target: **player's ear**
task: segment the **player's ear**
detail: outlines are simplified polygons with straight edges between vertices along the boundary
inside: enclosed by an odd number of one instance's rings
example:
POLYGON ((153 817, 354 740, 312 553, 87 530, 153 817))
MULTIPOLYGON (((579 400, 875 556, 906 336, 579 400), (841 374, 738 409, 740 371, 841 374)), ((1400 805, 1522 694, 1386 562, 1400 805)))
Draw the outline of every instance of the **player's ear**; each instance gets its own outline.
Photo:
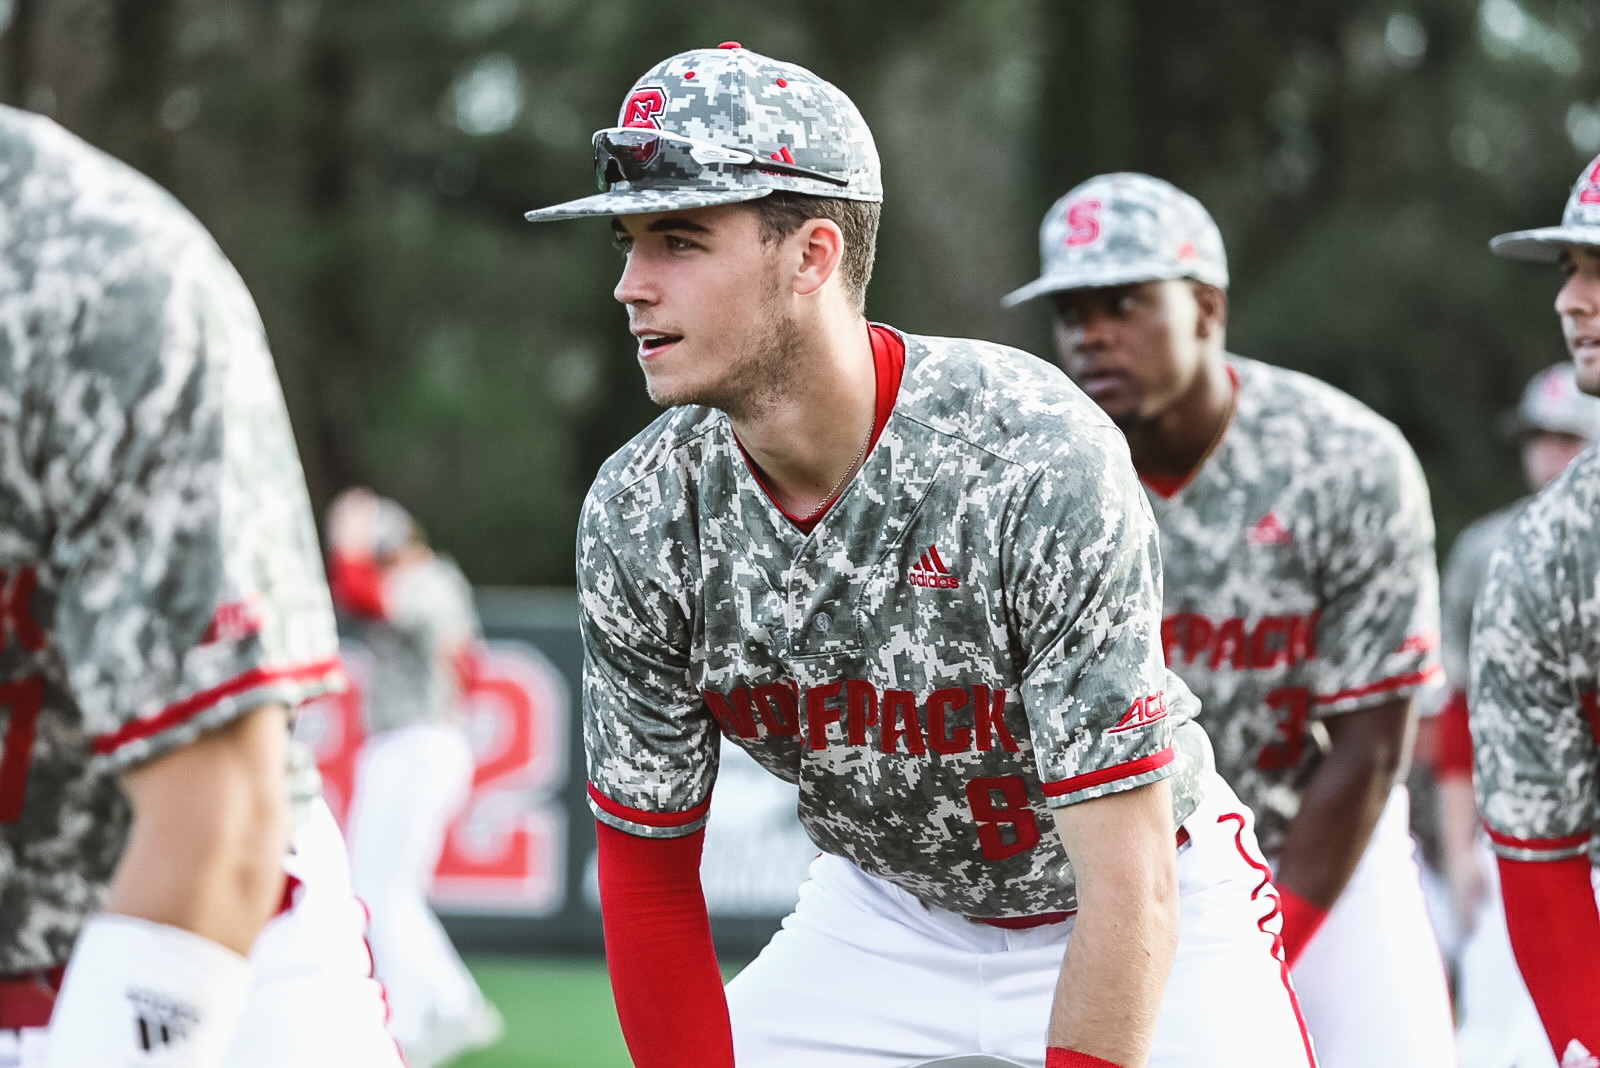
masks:
POLYGON ((1196 324, 1197 337, 1208 338, 1220 334, 1226 327, 1228 306, 1226 291, 1216 286, 1192 281, 1191 286, 1198 309, 1196 324))
POLYGON ((804 222, 790 239, 799 255, 793 290, 800 296, 808 296, 818 291, 838 272, 844 249, 844 238, 840 228, 832 219, 814 218, 804 222))

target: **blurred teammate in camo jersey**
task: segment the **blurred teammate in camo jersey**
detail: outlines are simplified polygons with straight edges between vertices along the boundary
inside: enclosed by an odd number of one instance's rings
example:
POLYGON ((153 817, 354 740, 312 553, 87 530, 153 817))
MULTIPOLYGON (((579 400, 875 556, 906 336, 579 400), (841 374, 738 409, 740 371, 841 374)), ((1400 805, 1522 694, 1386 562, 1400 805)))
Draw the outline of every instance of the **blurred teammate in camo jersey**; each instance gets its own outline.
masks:
POLYGON ((454 561, 432 550, 410 514, 396 502, 356 487, 335 498, 328 515, 329 574, 334 603, 353 618, 371 654, 366 711, 367 736, 358 758, 348 823, 353 887, 371 911, 370 939, 377 977, 384 982, 392 1011, 390 1026, 405 1051, 409 1068, 426 1068, 497 1041, 503 1029, 498 1012, 484 998, 426 900, 449 826, 469 797, 475 765, 472 748, 459 719, 461 698, 473 671, 473 647, 480 629, 469 583, 454 561))
POLYGON ((306 752, 289 746, 289 717, 301 702, 342 684, 334 626, 299 462, 261 322, 242 281, 198 222, 153 183, 40 117, 0 107, 0 490, 0 1064, 65 1068, 159 1064, 168 1068, 399 1067, 364 940, 365 913, 350 891, 344 846, 306 752))
POLYGON ((1448 994, 1413 855, 1403 774, 1413 695, 1439 675, 1433 525, 1427 490, 1417 459, 1397 429, 1354 399, 1308 376, 1231 354, 1226 349, 1228 271, 1220 232, 1200 203, 1163 180, 1122 172, 1091 178, 1051 207, 1041 227, 1042 277, 1005 298, 1010 305, 1046 296, 1054 306, 1056 347, 1064 369, 1123 430, 1158 525, 1165 584, 1162 632, 1168 665, 1196 692, 1222 775, 1254 810, 1284 907, 1284 945, 1322 1068, 1368 1068, 1376 1064, 1454 1065, 1448 994))
MULTIPOLYGON (((1475 607, 1469 647, 1470 683, 1468 700, 1477 799, 1494 854, 1510 939, 1522 975, 1562 1068, 1595 1068, 1600 1052, 1600 919, 1593 882, 1600 821, 1600 447, 1591 442, 1554 480, 1519 511, 1499 540, 1475 607)), ((1494 253, 1515 258, 1558 263, 1566 276, 1554 304, 1571 357, 1579 390, 1600 396, 1600 158, 1577 178, 1560 225, 1500 235, 1490 243, 1494 253)))

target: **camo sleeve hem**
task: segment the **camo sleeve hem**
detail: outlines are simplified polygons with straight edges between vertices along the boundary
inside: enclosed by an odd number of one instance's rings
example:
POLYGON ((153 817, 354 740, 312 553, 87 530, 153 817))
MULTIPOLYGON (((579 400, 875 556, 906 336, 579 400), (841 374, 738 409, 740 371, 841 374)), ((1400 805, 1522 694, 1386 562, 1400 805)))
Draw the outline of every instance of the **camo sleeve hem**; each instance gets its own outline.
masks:
POLYGON ((667 838, 682 837, 697 832, 706 825, 711 801, 710 795, 692 808, 681 812, 648 812, 622 804, 606 796, 591 782, 587 787, 587 798, 591 810, 599 821, 618 830, 641 837, 652 838, 667 838))
POLYGON ((260 706, 277 702, 294 707, 314 697, 343 688, 344 680, 341 662, 336 658, 307 664, 281 667, 256 667, 165 707, 153 716, 126 722, 116 730, 94 736, 91 744, 97 760, 114 771, 163 754, 188 743, 206 731, 221 726, 260 706))

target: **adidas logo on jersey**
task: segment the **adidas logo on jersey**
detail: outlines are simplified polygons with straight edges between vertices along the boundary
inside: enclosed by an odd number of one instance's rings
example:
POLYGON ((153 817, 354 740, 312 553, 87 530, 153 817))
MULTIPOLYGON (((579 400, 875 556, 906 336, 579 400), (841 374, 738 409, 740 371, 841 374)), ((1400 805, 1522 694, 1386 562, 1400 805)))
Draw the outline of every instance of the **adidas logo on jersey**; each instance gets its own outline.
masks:
POLYGON ((929 549, 923 553, 919 561, 910 568, 909 576, 911 585, 942 589, 954 589, 960 587, 959 579, 949 571, 939 554, 936 545, 930 545, 929 549))
POLYGON ((1253 546, 1278 546, 1291 544, 1294 540, 1292 532, 1283 524, 1274 511, 1270 511, 1249 530, 1246 540, 1253 546))

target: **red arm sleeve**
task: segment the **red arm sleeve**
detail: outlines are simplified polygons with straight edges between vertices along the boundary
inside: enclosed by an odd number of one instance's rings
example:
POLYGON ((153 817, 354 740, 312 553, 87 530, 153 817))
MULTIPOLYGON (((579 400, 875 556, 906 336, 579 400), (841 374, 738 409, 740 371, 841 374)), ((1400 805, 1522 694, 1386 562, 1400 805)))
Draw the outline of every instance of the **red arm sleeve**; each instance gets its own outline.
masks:
POLYGON ((383 596, 383 573, 371 558, 335 552, 329 562, 328 575, 331 595, 336 607, 353 614, 373 619, 382 619, 385 615, 383 596))
POLYGON ((1473 758, 1466 691, 1453 690, 1437 715, 1438 724, 1434 768, 1435 777, 1439 779, 1454 777, 1471 778, 1473 770, 1473 758))
POLYGON ((607 958, 617 1012, 628 1048, 637 1068, 734 1068, 731 1028, 699 873, 705 830, 680 838, 650 839, 631 835, 597 821, 599 881, 607 958))
POLYGON ((1591 1053, 1600 1052, 1600 934, 1600 913, 1597 909, 1587 854, 1555 861, 1520 861, 1497 858, 1509 933, 1518 964, 1559 1061, 1572 1040, 1580 1041, 1591 1053))

